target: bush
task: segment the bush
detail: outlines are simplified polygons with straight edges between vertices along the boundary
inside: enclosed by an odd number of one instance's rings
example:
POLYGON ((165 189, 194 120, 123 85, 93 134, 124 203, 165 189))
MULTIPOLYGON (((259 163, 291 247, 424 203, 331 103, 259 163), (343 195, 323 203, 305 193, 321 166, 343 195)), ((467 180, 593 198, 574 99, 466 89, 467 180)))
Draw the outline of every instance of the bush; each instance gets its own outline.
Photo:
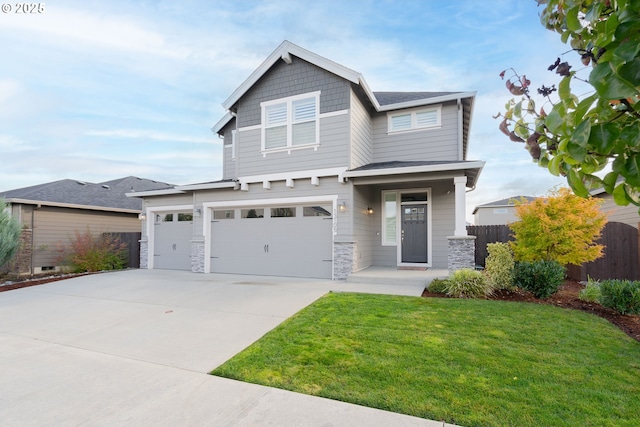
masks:
POLYGON ((427 288, 429 292, 444 294, 446 293, 446 290, 448 285, 448 281, 449 280, 436 278, 432 280, 429 284, 427 288))
POLYGON ((15 217, 11 216, 8 206, 3 199, 0 199, 0 267, 10 260, 18 249, 20 244, 20 237, 22 230, 22 225, 15 217))
POLYGON ((517 262, 515 268, 515 282, 517 286, 533 293, 538 298, 545 299, 557 292, 560 285, 563 281, 565 276, 565 272, 564 267, 555 261, 535 261, 533 262, 517 262))
POLYGON ((600 299, 601 294, 600 287, 600 283, 597 281, 590 278, 589 277, 586 287, 579 292, 579 299, 585 301, 598 303, 600 299))
POLYGON ((604 306, 612 309, 622 314, 640 314, 640 281, 616 280, 605 280, 600 283, 600 303, 604 306))
POLYGON ((494 289, 512 289, 514 280, 514 266, 515 264, 513 252, 508 243, 487 243, 488 256, 486 260, 485 272, 487 276, 487 279, 494 289))
POLYGON ((447 295, 459 298, 477 298, 491 295, 493 291, 492 287, 485 277, 483 273, 470 269, 461 269, 452 273, 452 274, 447 281, 446 289, 445 291, 447 295))
POLYGON ((59 261, 68 266, 73 273, 123 269, 126 265, 127 257, 127 253, 126 244, 119 239, 105 234, 94 236, 88 228, 84 233, 75 232, 75 237, 70 240, 69 247, 63 247, 58 250, 62 253, 59 261))

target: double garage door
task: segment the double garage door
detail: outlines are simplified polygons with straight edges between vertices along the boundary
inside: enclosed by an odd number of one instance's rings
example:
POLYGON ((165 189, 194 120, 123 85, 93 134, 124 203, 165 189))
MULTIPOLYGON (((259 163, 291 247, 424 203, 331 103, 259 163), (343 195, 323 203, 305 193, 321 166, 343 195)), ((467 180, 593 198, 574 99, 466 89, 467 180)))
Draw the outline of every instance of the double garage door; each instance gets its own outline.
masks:
POLYGON ((333 222, 331 205, 299 205, 292 206, 216 209, 212 210, 212 217, 210 242, 211 246, 211 272, 216 273, 250 274, 332 279, 333 222))

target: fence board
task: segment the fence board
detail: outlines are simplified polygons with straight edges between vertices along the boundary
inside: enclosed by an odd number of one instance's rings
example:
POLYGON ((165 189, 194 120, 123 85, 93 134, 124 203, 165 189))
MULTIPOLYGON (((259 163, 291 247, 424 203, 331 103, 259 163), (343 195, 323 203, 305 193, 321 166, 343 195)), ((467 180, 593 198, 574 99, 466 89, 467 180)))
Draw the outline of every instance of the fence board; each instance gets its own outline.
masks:
MULTIPOLYGON (((572 265, 567 266, 567 278, 584 281, 589 277, 599 280, 612 279, 640 280, 640 253, 639 249, 640 235, 640 224, 638 229, 627 224, 616 222, 608 222, 603 230, 602 235, 598 242, 605 245, 604 256, 598 260, 578 266, 572 265)), ((504 225, 492 225, 490 226, 467 226, 468 234, 476 236, 476 244, 475 259, 476 265, 484 266, 487 255, 486 244, 497 242, 506 242, 513 239, 510 235, 510 229, 504 225)))
POLYGON ((122 232, 120 233, 104 233, 110 236, 116 237, 126 244, 127 249, 128 253, 128 259, 126 267, 131 268, 140 268, 140 246, 141 232, 122 232))

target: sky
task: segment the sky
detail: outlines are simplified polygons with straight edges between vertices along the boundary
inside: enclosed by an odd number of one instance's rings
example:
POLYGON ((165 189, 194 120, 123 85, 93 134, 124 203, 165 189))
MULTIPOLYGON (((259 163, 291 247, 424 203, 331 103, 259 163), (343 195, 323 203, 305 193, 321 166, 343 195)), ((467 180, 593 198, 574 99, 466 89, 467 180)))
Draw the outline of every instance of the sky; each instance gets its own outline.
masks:
POLYGON ((569 48, 540 24, 535 0, 459 0, 387 1, 343 0, 197 1, 65 0, 41 3, 43 12, 16 13, 16 3, 6 3, 11 10, 0 12, 0 192, 67 178, 97 183, 131 175, 176 184, 213 181, 222 178, 222 142, 210 129, 225 113, 221 104, 285 39, 315 53, 362 73, 372 91, 477 91, 472 119, 468 160, 487 161, 475 190, 467 194, 468 221, 475 206, 518 195, 539 196, 566 182, 533 163, 523 145, 509 141, 498 129, 499 121, 493 118, 511 97, 498 74, 511 66, 531 79, 533 88, 559 81, 546 67, 569 48))

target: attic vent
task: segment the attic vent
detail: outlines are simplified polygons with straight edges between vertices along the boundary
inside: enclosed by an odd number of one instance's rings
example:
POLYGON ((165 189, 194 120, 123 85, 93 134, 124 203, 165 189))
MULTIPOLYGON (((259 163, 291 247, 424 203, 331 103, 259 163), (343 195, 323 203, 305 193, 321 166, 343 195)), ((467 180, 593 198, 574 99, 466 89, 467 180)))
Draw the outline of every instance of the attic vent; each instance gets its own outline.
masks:
POLYGON ((76 182, 80 185, 87 185, 87 183, 82 181, 78 181, 76 182))
POLYGON ((105 184, 104 185, 103 183, 102 188, 109 189, 110 189, 110 186, 105 184))

